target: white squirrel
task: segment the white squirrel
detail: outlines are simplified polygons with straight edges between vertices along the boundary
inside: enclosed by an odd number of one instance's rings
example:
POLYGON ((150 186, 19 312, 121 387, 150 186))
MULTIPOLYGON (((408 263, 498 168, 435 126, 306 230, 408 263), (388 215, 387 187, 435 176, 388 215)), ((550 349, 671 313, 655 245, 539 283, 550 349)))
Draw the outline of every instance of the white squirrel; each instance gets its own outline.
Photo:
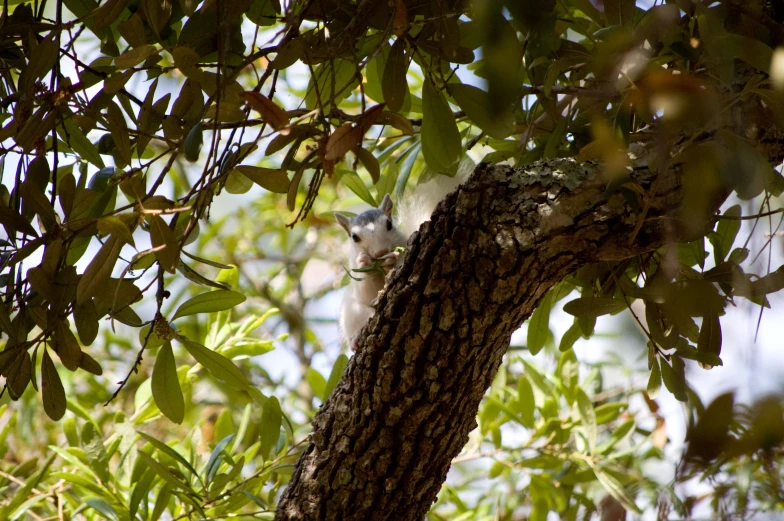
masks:
POLYGON ((465 180, 475 167, 472 161, 461 162, 458 172, 454 177, 440 176, 416 187, 413 193, 405 195, 399 201, 396 220, 393 216, 393 202, 387 193, 378 207, 351 217, 335 212, 336 220, 346 231, 350 239, 349 270, 368 267, 378 262, 383 269, 361 273, 350 273, 351 277, 342 302, 339 323, 342 335, 348 343, 352 350, 356 350, 360 332, 374 313, 373 303, 385 285, 387 274, 401 263, 403 258, 396 248, 405 246, 409 238, 425 221, 429 220, 438 203, 465 180))

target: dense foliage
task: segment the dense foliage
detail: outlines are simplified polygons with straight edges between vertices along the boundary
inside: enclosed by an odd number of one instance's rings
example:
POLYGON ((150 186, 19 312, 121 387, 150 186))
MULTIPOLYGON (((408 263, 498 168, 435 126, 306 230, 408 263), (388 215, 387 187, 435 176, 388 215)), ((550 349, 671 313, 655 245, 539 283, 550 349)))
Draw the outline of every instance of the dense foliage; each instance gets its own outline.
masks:
POLYGON ((784 288, 784 269, 764 263, 781 223, 782 180, 766 152, 784 120, 784 67, 782 15, 764 2, 672 2, 650 5, 627 0, 463 1, 108 0, 4 1, 0 21, 0 173, 0 222, 6 234, 0 242, 0 329, 5 347, 0 352, 0 519, 167 519, 272 518, 276 501, 310 432, 309 421, 337 384, 348 359, 334 339, 333 293, 346 281, 341 237, 330 214, 377 204, 386 193, 398 199, 417 183, 484 162, 525 165, 562 156, 602 163, 608 197, 620 193, 644 222, 649 194, 629 179, 630 155, 647 146, 658 169, 679 168, 688 198, 673 227, 701 237, 629 259, 589 265, 550 291, 529 321, 525 345, 513 347, 478 413, 478 426, 429 516, 433 519, 545 519, 549 511, 568 519, 584 518, 600 508, 605 519, 643 510, 662 519, 689 517, 695 506, 732 519, 784 508, 781 462, 784 420, 776 397, 738 406, 728 394, 705 407, 686 379, 687 360, 706 368, 722 365, 722 316, 744 299, 766 309, 769 295, 784 288), (576 358, 574 343, 593 336, 598 318, 626 314, 644 334, 631 339, 645 364, 629 369, 621 360, 592 365, 576 358), (666 457, 665 419, 656 401, 662 386, 683 403, 692 430, 677 474, 666 457), (728 118, 731 107, 754 106, 769 117, 764 124, 728 118), (551 316, 562 307, 574 322, 556 341, 551 316), (734 201, 718 217, 705 210, 733 192, 734 201), (704 496, 693 496, 694 477, 712 485, 704 496), (739 236, 743 220, 757 219, 748 237, 739 236), (293 354, 267 363, 273 349, 293 354), (763 227, 769 238, 752 240, 763 227))

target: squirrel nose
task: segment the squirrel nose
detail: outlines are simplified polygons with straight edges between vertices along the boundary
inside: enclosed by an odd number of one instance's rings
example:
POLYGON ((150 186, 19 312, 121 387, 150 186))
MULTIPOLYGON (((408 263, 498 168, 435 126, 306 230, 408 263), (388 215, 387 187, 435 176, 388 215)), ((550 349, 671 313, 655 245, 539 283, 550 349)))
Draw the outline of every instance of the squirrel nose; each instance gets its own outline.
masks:
POLYGON ((389 253, 389 249, 383 248, 384 249, 375 250, 372 255, 373 259, 377 259, 389 253))

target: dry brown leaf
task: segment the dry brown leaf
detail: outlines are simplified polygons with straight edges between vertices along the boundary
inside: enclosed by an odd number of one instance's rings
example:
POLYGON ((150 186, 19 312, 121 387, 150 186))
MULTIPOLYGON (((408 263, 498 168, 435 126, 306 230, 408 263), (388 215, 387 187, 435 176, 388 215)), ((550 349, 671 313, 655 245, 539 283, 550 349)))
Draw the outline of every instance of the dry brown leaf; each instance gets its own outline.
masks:
POLYGON ((325 152, 325 160, 332 161, 339 159, 347 152, 354 149, 360 144, 363 133, 361 127, 351 125, 350 123, 346 123, 334 131, 329 137, 326 143, 325 152))
POLYGON ((408 29, 408 12, 404 0, 397 0, 394 19, 392 25, 394 34, 399 37, 406 33, 408 29))
POLYGON ((374 106, 366 110, 360 117, 356 125, 362 129, 362 134, 366 133, 374 123, 378 120, 382 113, 385 106, 386 105, 382 103, 374 106))
POLYGON ((252 108, 261 114, 262 119, 270 125, 275 130, 279 130, 289 125, 289 119, 287 113, 270 99, 254 91, 248 91, 243 94, 244 98, 248 101, 252 108))

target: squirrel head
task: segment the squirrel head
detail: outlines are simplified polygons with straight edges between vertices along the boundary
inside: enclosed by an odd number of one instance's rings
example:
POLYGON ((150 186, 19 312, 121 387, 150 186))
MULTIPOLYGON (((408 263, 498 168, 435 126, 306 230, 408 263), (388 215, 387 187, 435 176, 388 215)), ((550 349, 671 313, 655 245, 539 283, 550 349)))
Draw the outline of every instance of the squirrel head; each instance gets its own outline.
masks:
POLYGON ((406 237, 395 225, 392 214, 393 204, 391 199, 387 193, 378 207, 366 211, 354 217, 349 217, 339 213, 335 213, 337 222, 345 229, 352 242, 353 250, 367 253, 371 258, 376 259, 392 251, 396 247, 405 245, 406 237))

